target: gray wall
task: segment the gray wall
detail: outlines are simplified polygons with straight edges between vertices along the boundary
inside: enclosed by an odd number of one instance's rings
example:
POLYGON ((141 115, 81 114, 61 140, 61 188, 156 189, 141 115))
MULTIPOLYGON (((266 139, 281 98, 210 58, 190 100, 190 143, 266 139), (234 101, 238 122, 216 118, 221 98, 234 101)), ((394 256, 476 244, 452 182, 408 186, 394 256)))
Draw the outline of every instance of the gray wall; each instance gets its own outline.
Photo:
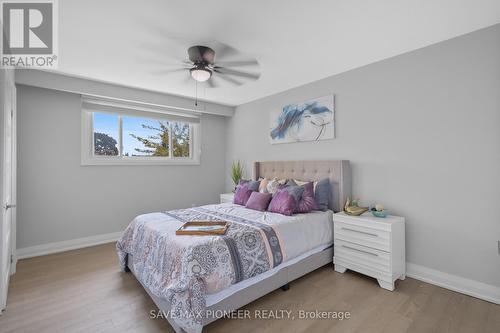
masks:
POLYGON ((114 232, 122 231, 136 215, 147 212, 189 207, 193 205, 217 202, 218 196, 224 189, 224 169, 226 132, 224 116, 202 115, 202 163, 198 166, 80 166, 81 99, 78 94, 18 85, 18 220, 17 249, 42 244, 114 232))
MULTIPOLYGON (((489 28, 303 86, 240 106, 236 110, 235 116, 228 121, 228 147, 226 169, 234 159, 241 159, 249 172, 252 162, 258 160, 333 159, 348 159, 352 161, 353 173, 353 192, 366 204, 382 202, 394 213, 406 217, 407 261, 420 265, 494 285, 500 286, 500 257, 497 252, 497 242, 500 238, 500 219, 498 213, 500 201, 500 25, 489 28), (268 138, 270 110, 291 103, 333 93, 336 97, 336 139, 327 141, 276 145, 271 145, 268 138)), ((233 186, 226 176, 226 190, 233 186)))

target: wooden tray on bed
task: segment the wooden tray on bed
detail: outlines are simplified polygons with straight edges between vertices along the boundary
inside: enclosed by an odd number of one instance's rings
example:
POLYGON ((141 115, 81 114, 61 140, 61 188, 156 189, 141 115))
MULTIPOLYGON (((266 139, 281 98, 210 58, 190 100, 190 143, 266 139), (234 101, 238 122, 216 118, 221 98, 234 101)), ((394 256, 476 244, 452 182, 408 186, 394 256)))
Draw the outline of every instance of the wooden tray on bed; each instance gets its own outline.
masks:
POLYGON ((192 221, 184 223, 176 232, 176 235, 199 235, 203 236, 204 235, 208 236, 212 235, 224 235, 229 227, 229 222, 225 221, 192 221))

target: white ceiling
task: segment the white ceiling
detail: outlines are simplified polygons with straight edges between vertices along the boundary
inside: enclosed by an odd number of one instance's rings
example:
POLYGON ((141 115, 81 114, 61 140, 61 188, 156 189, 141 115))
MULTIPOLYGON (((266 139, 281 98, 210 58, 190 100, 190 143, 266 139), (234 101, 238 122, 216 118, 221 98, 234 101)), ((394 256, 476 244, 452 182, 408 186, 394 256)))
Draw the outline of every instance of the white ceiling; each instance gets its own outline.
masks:
POLYGON ((224 43, 259 61, 261 76, 259 80, 239 86, 222 85, 217 88, 199 87, 198 96, 209 101, 232 105, 238 105, 294 87, 470 32, 500 22, 500 0, 328 0, 324 1, 288 0, 251 0, 172 1, 168 0, 61 0, 59 4, 60 17, 59 68, 60 72, 151 90, 192 97, 195 93, 195 81, 186 79, 188 73, 176 73, 165 75, 152 74, 158 70, 170 68, 167 64, 187 59, 186 48, 197 43, 212 45, 217 41, 224 43))

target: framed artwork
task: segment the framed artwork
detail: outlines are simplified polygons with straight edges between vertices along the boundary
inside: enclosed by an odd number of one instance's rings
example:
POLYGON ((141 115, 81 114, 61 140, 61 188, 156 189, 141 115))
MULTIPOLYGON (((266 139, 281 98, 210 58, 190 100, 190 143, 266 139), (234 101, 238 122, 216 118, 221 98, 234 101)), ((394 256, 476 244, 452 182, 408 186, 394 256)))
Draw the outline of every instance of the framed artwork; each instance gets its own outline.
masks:
POLYGON ((335 137, 334 128, 334 95, 325 96, 313 99, 300 103, 287 105, 280 109, 271 111, 270 128, 270 142, 273 144, 309 141, 315 141, 332 139, 335 137))

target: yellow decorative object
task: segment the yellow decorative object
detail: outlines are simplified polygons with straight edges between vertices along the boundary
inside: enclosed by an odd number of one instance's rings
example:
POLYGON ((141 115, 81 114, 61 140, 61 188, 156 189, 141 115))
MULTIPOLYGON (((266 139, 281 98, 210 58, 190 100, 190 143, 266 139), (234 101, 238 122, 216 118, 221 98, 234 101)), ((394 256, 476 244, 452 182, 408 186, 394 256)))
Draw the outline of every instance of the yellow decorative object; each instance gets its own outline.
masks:
POLYGON ((375 208, 376 208, 377 211, 382 211, 384 210, 384 206, 381 204, 376 204, 375 208))
POLYGON ((362 214, 367 211, 368 211, 368 207, 363 207, 355 206, 351 205, 351 201, 348 197, 344 207, 344 212, 348 215, 358 216, 362 214))

